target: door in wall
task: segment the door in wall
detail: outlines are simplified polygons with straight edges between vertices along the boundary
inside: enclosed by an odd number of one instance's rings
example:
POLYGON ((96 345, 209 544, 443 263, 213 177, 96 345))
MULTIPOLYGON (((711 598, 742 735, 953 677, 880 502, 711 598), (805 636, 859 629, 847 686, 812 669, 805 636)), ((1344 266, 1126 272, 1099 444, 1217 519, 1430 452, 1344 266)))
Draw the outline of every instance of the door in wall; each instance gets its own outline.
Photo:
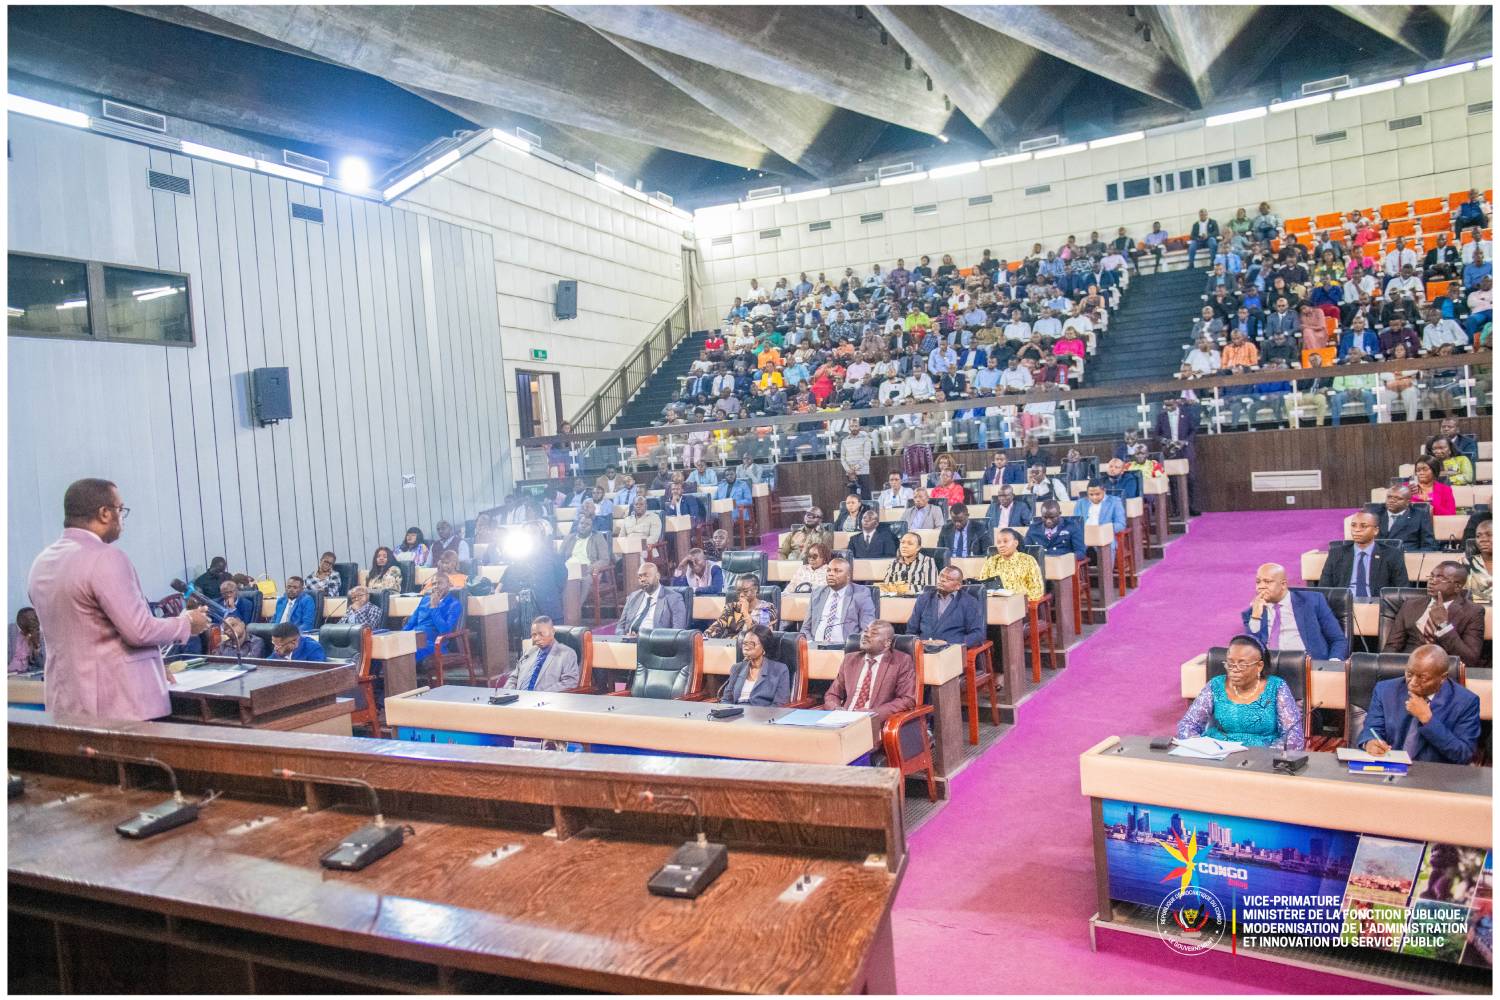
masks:
POLYGON ((562 429, 562 400, 558 373, 554 372, 519 370, 515 372, 518 410, 519 437, 525 438, 558 434, 562 429))

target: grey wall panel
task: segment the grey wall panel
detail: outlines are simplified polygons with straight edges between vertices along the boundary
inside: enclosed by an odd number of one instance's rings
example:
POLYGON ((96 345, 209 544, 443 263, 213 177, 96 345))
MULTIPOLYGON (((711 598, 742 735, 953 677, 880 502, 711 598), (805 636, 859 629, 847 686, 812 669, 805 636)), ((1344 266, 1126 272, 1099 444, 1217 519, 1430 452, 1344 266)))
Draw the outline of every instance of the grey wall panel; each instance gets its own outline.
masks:
POLYGON ((323 548, 363 564, 377 544, 395 544, 410 523, 430 532, 437 517, 467 518, 506 490, 506 386, 492 371, 499 338, 492 236, 340 194, 12 115, 8 229, 12 251, 44 253, 181 271, 190 274, 195 348, 9 338, 9 577, 12 611, 25 602, 24 581, 32 559, 60 530, 62 489, 75 478, 94 474, 117 480, 132 511, 121 544, 136 563, 148 595, 161 596, 171 578, 201 572, 209 556, 225 554, 237 570, 281 579, 311 569, 323 548), (249 414, 248 371, 278 364, 292 368, 293 420, 258 428, 249 414), (191 178, 190 197, 154 191, 145 182, 148 167, 191 178), (290 219, 292 200, 323 207, 322 226, 290 219), (416 474, 416 488, 402 489, 402 473, 416 474))

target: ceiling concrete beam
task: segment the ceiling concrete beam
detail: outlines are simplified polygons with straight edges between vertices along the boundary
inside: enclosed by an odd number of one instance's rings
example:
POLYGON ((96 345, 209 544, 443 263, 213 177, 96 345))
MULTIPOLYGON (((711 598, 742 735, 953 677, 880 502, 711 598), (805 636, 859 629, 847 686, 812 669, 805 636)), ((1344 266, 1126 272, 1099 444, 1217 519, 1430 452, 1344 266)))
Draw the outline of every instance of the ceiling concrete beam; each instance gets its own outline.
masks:
POLYGON ((1082 72, 1075 66, 1052 58, 1030 46, 983 27, 940 6, 873 6, 867 7, 991 142, 1000 147, 1026 138, 1025 130, 1047 121, 1082 72))
POLYGON ((1153 29, 1153 38, 1171 56, 1191 82, 1197 94, 1200 108, 1237 91, 1260 75, 1304 24, 1298 7, 1150 5, 1138 8, 1140 18, 1153 29))
POLYGON ((378 76, 404 87, 414 87, 605 134, 623 135, 637 142, 756 169, 785 169, 786 163, 761 142, 728 123, 628 57, 599 35, 543 7, 391 7, 194 5, 200 14, 316 54, 320 58, 378 76))
POLYGON ((1198 97, 1190 81, 1173 59, 1159 46, 1144 41, 1136 29, 1138 23, 1119 6, 953 5, 952 11, 1026 45, 1149 96, 1186 109, 1198 108, 1198 97))
POLYGON ((1443 47, 1442 54, 1446 56, 1458 49, 1466 37, 1470 35, 1483 22, 1492 20, 1492 8, 1487 4, 1468 4, 1433 8, 1448 25, 1443 47))
POLYGON ((872 117, 933 135, 942 134, 950 117, 939 89, 928 90, 923 72, 906 69, 903 54, 895 45, 881 43, 881 27, 871 18, 857 19, 850 8, 819 6, 598 6, 585 5, 560 7, 567 15, 617 37, 633 40, 710 66, 872 117))
POLYGON ((1449 37, 1449 18, 1439 13, 1443 8, 1415 5, 1333 4, 1333 8, 1394 42, 1427 59, 1438 58, 1444 53, 1449 37))

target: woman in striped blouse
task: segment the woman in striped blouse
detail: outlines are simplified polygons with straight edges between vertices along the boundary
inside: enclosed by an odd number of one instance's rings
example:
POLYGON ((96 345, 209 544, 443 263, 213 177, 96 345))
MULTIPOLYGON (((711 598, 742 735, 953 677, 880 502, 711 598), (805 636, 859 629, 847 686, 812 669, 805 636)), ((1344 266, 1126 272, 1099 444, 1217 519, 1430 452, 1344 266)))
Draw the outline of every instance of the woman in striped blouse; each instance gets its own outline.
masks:
POLYGON ((907 593, 919 593, 926 588, 936 586, 937 568, 934 559, 921 551, 921 538, 916 532, 910 531, 902 536, 897 557, 892 562, 884 579, 885 584, 905 585, 907 593))
POLYGON ((1003 589, 1024 593, 1028 601, 1037 601, 1043 598, 1044 586, 1039 566, 1033 556, 1021 551, 1022 537, 1015 529, 1005 528, 996 532, 995 554, 988 557, 982 566, 978 579, 983 582, 995 581, 1003 589))

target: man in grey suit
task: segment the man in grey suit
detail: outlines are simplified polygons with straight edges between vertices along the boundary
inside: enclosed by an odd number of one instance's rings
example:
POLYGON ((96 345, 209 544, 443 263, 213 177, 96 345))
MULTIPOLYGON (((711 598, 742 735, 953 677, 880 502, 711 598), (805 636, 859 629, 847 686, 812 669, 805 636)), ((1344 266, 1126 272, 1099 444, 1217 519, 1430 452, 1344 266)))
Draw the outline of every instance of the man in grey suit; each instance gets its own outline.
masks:
POLYGON ((851 564, 843 558, 833 558, 827 565, 827 586, 815 590, 810 600, 808 614, 800 630, 812 642, 818 644, 830 643, 841 645, 847 637, 861 633, 876 617, 874 604, 868 587, 851 584, 851 564))
POLYGON ((628 596, 616 627, 616 636, 633 637, 645 629, 656 628, 682 629, 688 627, 688 611, 680 594, 661 585, 659 571, 655 563, 642 563, 637 576, 639 588, 628 596))
POLYGON ((580 668, 576 653, 569 647, 556 641, 553 620, 546 615, 534 618, 531 627, 532 648, 525 653, 506 681, 505 688, 512 690, 565 691, 579 686, 580 668))

